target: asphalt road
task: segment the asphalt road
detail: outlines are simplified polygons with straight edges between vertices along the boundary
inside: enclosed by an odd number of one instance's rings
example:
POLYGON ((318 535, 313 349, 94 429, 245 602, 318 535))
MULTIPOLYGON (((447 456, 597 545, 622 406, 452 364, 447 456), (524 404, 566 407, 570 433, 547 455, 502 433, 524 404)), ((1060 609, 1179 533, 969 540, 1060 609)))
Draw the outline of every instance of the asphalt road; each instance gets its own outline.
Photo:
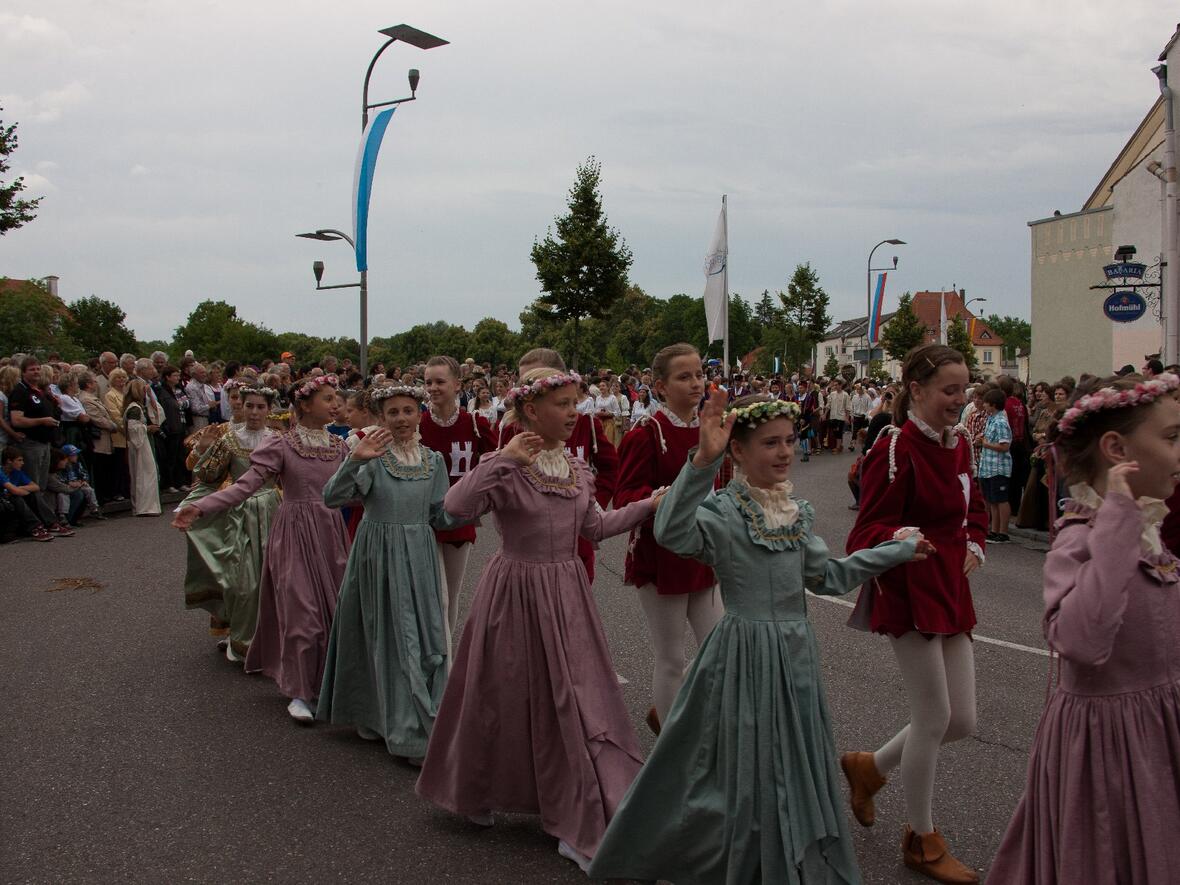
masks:
MULTIPOLYGON (((0 548, 0 593, 6 615, 0 625, 0 683, 5 707, 0 723, 0 882, 259 882, 572 883, 587 881, 531 817, 500 817, 492 830, 477 829, 421 802, 412 792, 416 772, 342 728, 293 726, 271 681, 245 676, 216 652, 202 613, 184 612, 181 593, 184 541, 164 518, 118 518, 48 544, 21 542, 0 548), (54 588, 62 578, 90 578, 102 589, 54 588)), ((985 872, 1022 787, 1027 754, 1046 690, 1049 665, 1040 631, 1040 550, 1014 545, 992 550, 974 585, 980 636, 1014 645, 976 642, 979 724, 977 736, 943 749, 937 785, 935 820, 962 861, 985 872)), ((886 640, 846 628, 847 606, 813 597, 809 606, 819 639, 837 746, 842 749, 874 749, 906 721, 905 699, 886 640)), ((627 703, 645 752, 653 741, 645 726, 651 663, 643 617, 632 592, 620 583, 625 539, 614 539, 601 549, 595 588, 627 703)), ((926 882, 901 866, 898 844, 904 815, 899 783, 879 793, 877 826, 867 831, 851 823, 865 883, 926 882)), ((819 533, 839 550, 853 519, 844 480, 850 456, 823 456, 795 467, 796 491, 817 504, 819 533)), ((484 560, 495 550, 496 532, 486 529, 470 563, 463 612, 484 560)))

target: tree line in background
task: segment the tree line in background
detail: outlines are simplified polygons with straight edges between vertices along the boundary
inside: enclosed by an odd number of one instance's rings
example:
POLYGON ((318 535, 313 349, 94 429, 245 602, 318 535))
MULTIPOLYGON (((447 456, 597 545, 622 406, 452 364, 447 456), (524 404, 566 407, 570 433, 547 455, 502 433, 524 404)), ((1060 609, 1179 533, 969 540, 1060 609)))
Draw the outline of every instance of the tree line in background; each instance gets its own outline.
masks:
MULTIPOLYGON (((633 257, 621 235, 607 224, 600 191, 601 165, 592 156, 578 166, 564 214, 557 216, 543 240, 534 241, 531 254, 542 293, 519 316, 520 332, 500 320, 485 316, 470 329, 441 320, 369 340, 369 364, 404 365, 441 354, 495 364, 513 364, 524 351, 537 346, 553 347, 565 354, 571 365, 620 371, 632 364, 646 366, 661 347, 679 341, 691 343, 706 357, 721 357, 722 342, 708 342, 703 298, 680 293, 667 298, 653 297, 627 279, 633 257)), ((257 364, 290 351, 297 365, 311 364, 327 353, 359 361, 359 344, 353 337, 327 338, 292 332, 276 332, 239 316, 234 306, 218 299, 201 301, 168 341, 140 341, 125 324, 126 314, 115 302, 92 296, 66 304, 35 280, 7 288, 0 302, 0 353, 55 353, 72 362, 107 350, 143 355, 161 349, 176 358, 189 349, 201 360, 238 360, 257 364)), ((768 374, 778 365, 786 373, 809 365, 815 348, 832 324, 828 296, 810 263, 799 263, 783 291, 764 290, 755 302, 731 293, 729 309, 730 358, 755 355, 747 369, 768 374)), ((891 358, 898 359, 922 340, 926 331, 912 310, 912 296, 906 293, 882 334, 882 345, 891 358)), ((1027 321, 991 316, 987 323, 1005 339, 1005 347, 1028 346, 1029 328, 1027 321)), ((975 354, 961 319, 948 327, 948 339, 974 367, 975 354)), ((11 226, 30 220, 36 202, 17 203, 20 179, 4 195, 8 209, 27 214, 11 226)), ((0 157, 16 143, 12 132, 0 125, 0 157)), ((846 368, 834 357, 820 369, 831 377, 846 368)))

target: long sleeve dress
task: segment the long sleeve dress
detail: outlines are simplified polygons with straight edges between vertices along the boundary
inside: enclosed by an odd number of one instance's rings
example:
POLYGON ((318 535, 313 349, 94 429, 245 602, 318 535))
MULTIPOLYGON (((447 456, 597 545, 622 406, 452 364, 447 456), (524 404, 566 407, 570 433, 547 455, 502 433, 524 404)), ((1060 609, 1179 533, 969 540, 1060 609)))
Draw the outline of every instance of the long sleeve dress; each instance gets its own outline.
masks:
POLYGON ((1060 657, 1060 681, 1043 711, 1030 755, 1026 786, 987 879, 1006 885, 1173 885, 1180 880, 1180 560, 1160 544, 1157 526, 1165 508, 1156 501, 1141 508, 1128 496, 1116 493, 1102 500, 1090 489, 1082 501, 1075 485, 1044 567, 1045 637, 1060 657))
MULTIPOLYGON (((187 609, 204 609, 210 613, 212 622, 226 632, 235 653, 245 657, 256 628, 265 548, 271 524, 282 497, 272 476, 241 503, 199 520, 186 534, 185 604, 187 609)), ((243 424, 226 425, 224 431, 198 460, 193 471, 196 484, 181 506, 195 504, 215 494, 226 480, 234 483, 250 470, 253 451, 276 434, 267 428, 257 433, 247 430, 243 424)))
POLYGON ((541 814, 543 828, 585 855, 593 855, 607 822, 641 765, 640 749, 622 697, 585 569, 576 551, 579 536, 595 542, 627 531, 650 515, 650 501, 641 501, 604 514, 594 501, 594 481, 584 462, 563 452, 569 475, 563 479, 498 454, 486 458, 446 494, 445 507, 452 516, 469 521, 491 510, 503 543, 481 575, 417 785, 419 795, 461 816, 493 812, 541 814))
POLYGON ((381 735, 391 755, 413 758, 423 757, 445 685, 449 654, 447 633, 440 593, 442 577, 433 529, 455 525, 442 508, 449 483, 443 456, 416 444, 415 458, 398 459, 392 451, 369 461, 346 459, 322 492, 326 507, 337 508, 359 499, 364 501, 363 515, 352 544, 332 626, 316 718, 338 724, 360 725, 381 735))
POLYGON ((136 403, 131 403, 123 414, 123 418, 127 443, 131 498, 133 513, 137 516, 160 514, 159 482, 153 440, 147 428, 147 421, 143 407, 136 403))
POLYGON ((232 485, 196 503, 203 514, 212 514, 241 504, 277 478, 282 487, 282 501, 271 524, 263 564, 257 627, 245 663, 246 672, 261 672, 274 680, 285 697, 314 701, 321 685, 331 622, 347 558, 347 538, 341 514, 323 504, 323 488, 344 459, 347 451, 343 441, 323 431, 308 433, 298 424, 293 430, 273 436, 251 453, 251 467, 232 485))
POLYGON ((679 885, 765 883, 859 883, 860 878, 846 819, 828 711, 819 672, 818 649, 807 615, 805 588, 824 595, 843 595, 868 578, 911 558, 916 541, 888 542, 841 559, 831 558, 825 542, 813 534, 814 510, 805 500, 790 498, 799 511, 794 521, 773 527, 749 487, 736 479, 715 495, 710 495, 721 458, 703 469, 687 462, 657 511, 655 537, 661 546, 711 565, 717 572, 726 613, 700 647, 651 755, 616 814, 588 871, 591 878, 666 879, 679 885))

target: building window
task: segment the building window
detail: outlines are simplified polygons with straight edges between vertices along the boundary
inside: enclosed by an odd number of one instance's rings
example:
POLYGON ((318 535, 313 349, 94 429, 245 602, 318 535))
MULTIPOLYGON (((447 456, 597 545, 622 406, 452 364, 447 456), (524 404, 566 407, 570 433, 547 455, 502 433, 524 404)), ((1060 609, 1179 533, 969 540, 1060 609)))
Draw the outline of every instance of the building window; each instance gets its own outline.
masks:
POLYGON ((983 350, 983 363, 986 365, 993 364, 993 350, 983 350))
POLYGON ((825 345, 825 356, 832 356, 834 353, 834 345, 825 345))

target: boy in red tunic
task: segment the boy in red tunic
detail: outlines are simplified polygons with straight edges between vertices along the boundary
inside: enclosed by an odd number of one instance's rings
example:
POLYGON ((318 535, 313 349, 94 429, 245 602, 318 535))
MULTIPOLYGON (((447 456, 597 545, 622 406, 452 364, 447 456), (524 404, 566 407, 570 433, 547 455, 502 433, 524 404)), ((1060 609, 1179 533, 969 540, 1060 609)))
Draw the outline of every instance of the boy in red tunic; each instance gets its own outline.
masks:
MULTIPOLYGON (((425 385, 429 401, 429 412, 424 415, 419 428, 422 444, 443 456, 452 486, 477 465, 481 455, 496 450, 496 439, 490 424, 483 416, 468 412, 457 404, 461 384, 459 365, 453 357, 436 356, 427 361, 425 372, 425 385)), ((445 570, 445 599, 449 633, 453 634, 457 625, 459 600, 468 557, 476 538, 476 529, 473 524, 450 530, 434 530, 445 570)))
MULTIPOLYGON (((565 443, 566 450, 590 466, 595 474, 595 498, 602 510, 608 509, 614 495, 618 476, 619 460, 617 450, 607 437, 600 421, 591 415, 579 415, 574 431, 565 443)), ((519 377, 534 368, 545 367, 561 372, 567 371, 564 360, 557 351, 546 348, 534 348, 521 358, 518 368, 519 377)), ((587 540, 579 536, 577 544, 578 556, 582 560, 590 583, 594 578, 595 547, 587 540)), ((505 446, 520 429, 515 423, 501 425, 499 433, 499 447, 505 446)))

